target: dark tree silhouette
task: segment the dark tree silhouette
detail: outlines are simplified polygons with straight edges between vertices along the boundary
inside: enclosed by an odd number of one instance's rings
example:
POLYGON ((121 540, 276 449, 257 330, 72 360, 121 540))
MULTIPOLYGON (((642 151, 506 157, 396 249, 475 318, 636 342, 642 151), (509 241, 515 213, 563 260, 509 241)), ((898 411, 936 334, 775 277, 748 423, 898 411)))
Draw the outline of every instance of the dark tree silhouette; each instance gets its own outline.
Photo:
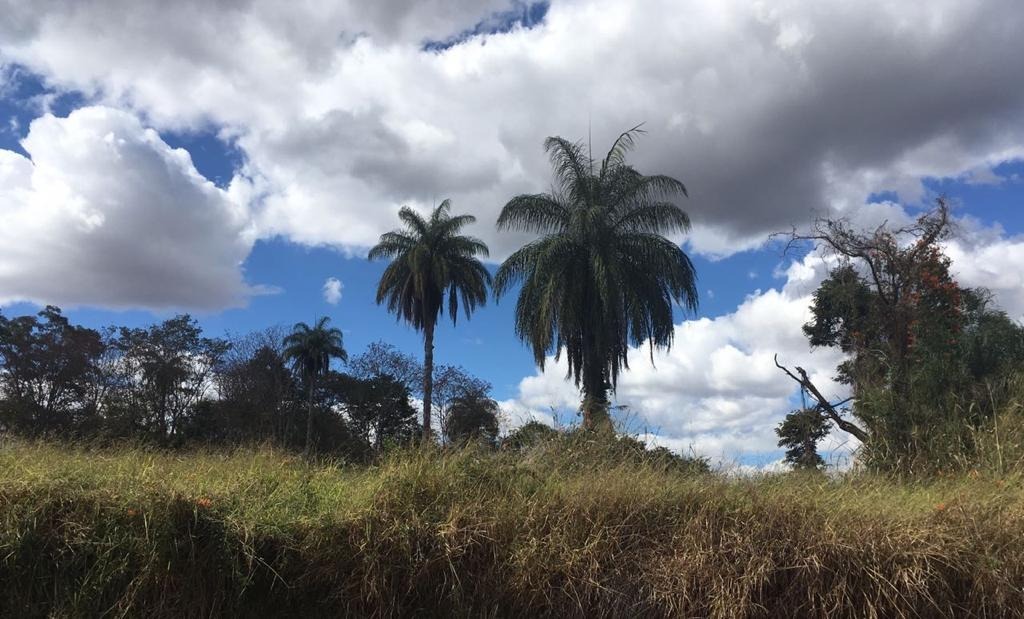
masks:
POLYGON ((292 433, 292 404, 297 395, 297 385, 284 354, 285 329, 278 327, 231 337, 231 349, 218 368, 216 382, 219 392, 219 418, 216 424, 226 440, 258 440, 271 438, 278 444, 288 444, 292 433))
POLYGON ((460 303, 467 320, 475 308, 485 304, 491 275, 476 256, 488 256, 488 247, 476 238, 459 234, 463 227, 476 221, 472 215, 450 215, 450 200, 444 200, 426 220, 410 207, 402 207, 398 214, 406 228, 382 234, 379 242, 369 253, 369 259, 388 258, 392 260, 381 276, 376 297, 377 304, 386 303, 389 310, 424 334, 423 408, 424 438, 429 441, 432 434, 431 421, 434 333, 438 318, 443 313, 447 298, 448 313, 455 325, 460 303))
POLYGON ((493 386, 489 382, 474 376, 461 366, 443 365, 435 368, 433 386, 432 406, 435 410, 442 433, 448 437, 448 421, 452 405, 459 396, 470 394, 488 394, 493 386))
POLYGON ((670 199, 687 193, 682 182, 665 175, 645 176, 626 163, 626 156, 641 131, 638 126, 620 135, 601 162, 591 159, 584 144, 559 137, 548 138, 545 143, 555 174, 553 193, 516 196, 504 206, 497 223, 499 229, 538 233, 542 237, 525 245, 503 262, 495 277, 495 291, 500 297, 522 282, 515 312, 515 333, 531 347, 536 363, 543 368, 547 354, 566 355, 570 375, 583 392, 583 428, 609 424, 609 392, 615 389, 619 370, 628 366, 628 347, 649 343, 652 347, 670 347, 674 332, 673 306, 677 303, 694 312, 698 303, 695 268, 679 246, 662 235, 688 231, 690 224, 687 214, 670 199))
POLYGON ((113 408, 122 410, 127 416, 125 429, 131 432, 131 426, 140 422, 150 435, 162 440, 177 436, 195 406, 206 397, 215 370, 231 346, 225 340, 204 337, 197 321, 188 315, 179 315, 147 328, 121 328, 116 339, 111 344, 118 356, 111 365, 117 376, 114 389, 117 405, 113 408))
POLYGON ((348 364, 350 374, 357 378, 367 380, 380 376, 389 376, 404 385, 410 394, 421 394, 423 383, 423 368, 421 363, 414 357, 399 350, 393 345, 383 341, 378 341, 370 344, 364 352, 352 358, 348 364))
POLYGON ((499 430, 499 423, 498 416, 500 408, 496 401, 487 396, 483 391, 469 391, 456 396, 452 401, 446 426, 447 438, 452 444, 463 444, 476 440, 488 445, 495 445, 499 430))
POLYGON ((312 328, 304 322, 296 323, 291 333, 284 340, 284 356, 291 361, 295 369, 305 381, 308 392, 306 440, 304 453, 307 458, 312 455, 313 412, 316 383, 318 377, 326 373, 329 369, 331 360, 336 358, 346 362, 348 357, 343 345, 343 337, 340 329, 328 327, 329 317, 321 317, 312 328))
POLYGON ((408 390, 404 384, 387 374, 380 374, 367 378, 360 378, 332 372, 327 382, 327 388, 335 392, 338 401, 342 406, 352 431, 378 454, 382 452, 385 446, 407 444, 415 439, 420 432, 417 420, 417 412, 410 402, 408 390))
POLYGON ((35 315, 7 319, 0 314, 0 430, 11 429, 30 435, 52 431, 67 430, 75 431, 97 415, 99 408, 100 359, 107 347, 99 332, 70 324, 59 308, 48 306, 35 315))
POLYGON ((791 412, 775 430, 779 437, 778 446, 786 448, 784 461, 798 469, 817 470, 826 464, 817 451, 817 443, 827 436, 830 428, 830 422, 817 407, 810 407, 791 412))

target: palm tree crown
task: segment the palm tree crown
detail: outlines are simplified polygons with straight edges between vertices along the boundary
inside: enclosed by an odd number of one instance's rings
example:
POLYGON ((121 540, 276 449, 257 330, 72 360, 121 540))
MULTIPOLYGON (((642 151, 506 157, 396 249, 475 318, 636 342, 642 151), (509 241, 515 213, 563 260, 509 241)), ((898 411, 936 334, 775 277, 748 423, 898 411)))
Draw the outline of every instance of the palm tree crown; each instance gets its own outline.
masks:
POLYGON ((557 360, 565 351, 570 375, 583 390, 584 427, 593 427, 598 417, 606 418, 609 390, 614 391, 620 369, 628 366, 628 347, 649 343, 652 347, 670 347, 674 333, 673 304, 695 312, 698 302, 695 268, 680 247, 662 235, 687 231, 691 225, 687 214, 669 199, 686 191, 682 182, 665 175, 644 176, 626 163, 625 157, 642 131, 636 127, 620 135, 603 160, 597 162, 585 153, 585 144, 553 136, 544 142, 555 173, 552 193, 516 196, 504 206, 497 223, 499 229, 539 233, 540 238, 523 246, 502 263, 495 276, 495 293, 500 296, 522 282, 515 312, 516 334, 531 346, 537 364, 543 368, 546 355, 553 351, 557 360))
POLYGON ((318 319, 313 328, 303 322, 297 323, 290 334, 285 337, 284 342, 285 347, 284 356, 292 362, 294 368, 306 379, 324 374, 328 370, 331 359, 336 358, 346 362, 348 357, 343 345, 343 333, 337 328, 329 327, 330 317, 323 317, 318 319))
POLYGON ((472 215, 450 215, 450 200, 444 200, 426 219, 409 207, 402 207, 398 214, 406 228, 382 234, 379 243, 369 251, 369 259, 388 258, 392 260, 381 276, 376 297, 377 304, 386 302, 389 310, 408 322, 417 330, 424 333, 424 435, 429 438, 433 356, 433 334, 438 318, 443 313, 447 294, 448 313, 455 325, 460 303, 467 320, 476 308, 485 304, 491 275, 476 256, 488 256, 488 248, 481 240, 460 234, 461 229, 476 220, 472 215))
POLYGON ((312 328, 303 321, 294 325, 292 332, 284 338, 284 356, 291 361, 295 369, 307 383, 308 400, 305 453, 308 458, 312 452, 312 430, 313 406, 316 378, 328 372, 332 358, 337 358, 346 362, 348 357, 343 345, 343 336, 341 330, 328 326, 329 317, 321 317, 312 328))

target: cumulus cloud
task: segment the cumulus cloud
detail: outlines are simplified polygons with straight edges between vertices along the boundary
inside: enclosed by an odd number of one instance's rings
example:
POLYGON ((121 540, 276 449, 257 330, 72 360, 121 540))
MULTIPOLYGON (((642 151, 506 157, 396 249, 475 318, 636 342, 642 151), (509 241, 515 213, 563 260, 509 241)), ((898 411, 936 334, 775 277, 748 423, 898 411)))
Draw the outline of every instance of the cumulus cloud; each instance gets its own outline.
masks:
POLYGON ((1024 15, 1012 0, 969 2, 942 0, 921 5, 890 0, 855 2, 804 0, 770 4, 741 1, 659 0, 625 3, 608 0, 556 0, 538 26, 473 37, 442 52, 424 51, 422 42, 463 32, 511 6, 508 2, 335 2, 329 6, 250 0, 238 2, 8 2, 0 32, 0 54, 46 76, 50 83, 137 110, 159 128, 217 127, 246 154, 246 173, 259 186, 258 232, 360 252, 390 227, 400 203, 425 207, 444 197, 479 217, 478 230, 501 258, 521 239, 495 233, 491 224, 504 201, 518 192, 545 190, 550 174, 539 144, 549 134, 584 137, 591 126, 597 150, 623 129, 645 120, 650 131, 635 159, 641 170, 674 174, 689 185, 691 196, 685 203, 696 225, 690 242, 694 250, 720 257, 761 244, 767 232, 806 222, 812 213, 858 207, 871 192, 893 190, 910 203, 923 198, 922 177, 992 178, 991 166, 1024 155, 1024 88, 1015 59, 1024 55, 1024 15))
POLYGON ((530 422, 538 422, 553 427, 557 427, 558 421, 551 409, 545 410, 534 409, 527 406, 517 399, 506 399, 498 402, 501 413, 499 417, 500 430, 502 435, 507 435, 512 431, 530 422))
POLYGON ((334 277, 329 277, 322 286, 322 292, 324 300, 331 305, 337 305, 342 298, 342 293, 344 286, 340 280, 334 277))
POLYGON ((1024 271, 1021 267, 1024 263, 1024 238, 999 238, 979 244, 968 239, 956 239, 946 245, 945 250, 953 261, 952 272, 959 282, 965 286, 985 288, 992 293, 999 307, 1015 320, 1024 322, 1024 271))
POLYGON ((92 304, 119 307, 218 309, 241 303, 256 290, 246 284, 240 266, 253 244, 243 187, 235 185, 223 191, 199 175, 186 151, 168 147, 153 130, 144 128, 134 116, 106 107, 81 108, 66 118, 47 116, 34 120, 22 145, 31 158, 0 149, 0 268, 0 304, 19 300, 61 304, 92 304))

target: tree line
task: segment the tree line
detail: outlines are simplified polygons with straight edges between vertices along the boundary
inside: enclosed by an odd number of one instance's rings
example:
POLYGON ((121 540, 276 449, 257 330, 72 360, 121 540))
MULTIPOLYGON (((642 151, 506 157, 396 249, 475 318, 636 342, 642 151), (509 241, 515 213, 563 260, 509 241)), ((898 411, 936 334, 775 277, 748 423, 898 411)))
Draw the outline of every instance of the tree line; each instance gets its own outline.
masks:
MULTIPOLYGON (((269 441, 286 447, 343 455, 354 460, 366 460, 391 445, 407 444, 423 435, 414 401, 420 394, 423 368, 416 359, 383 342, 372 343, 364 352, 349 359, 344 372, 328 368, 310 375, 309 341, 296 336, 329 328, 325 320, 289 333, 279 327, 228 338, 206 338, 194 318, 183 314, 145 328, 109 327, 100 331, 72 324, 58 307, 48 306, 35 315, 0 319, 0 430, 24 436, 103 441, 137 440, 172 446, 202 443, 224 444, 269 441)), ((456 443, 477 440, 489 445, 497 443, 499 407, 489 394, 492 385, 459 367, 444 365, 434 369, 441 430, 445 441, 456 443)), ((347 358, 338 340, 334 352, 347 358)))
MULTIPOLYGON (((467 319, 493 295, 498 300, 518 289, 513 327, 542 369, 548 356, 566 357, 569 375, 581 392, 582 430, 610 430, 610 400, 632 347, 671 348, 677 306, 690 313, 698 308, 695 268, 673 236, 688 232, 691 220, 673 200, 687 193, 683 183, 665 175, 642 175, 625 160, 642 130, 636 127, 619 135, 603 159, 592 159, 588 145, 555 136, 544 141, 555 179, 549 192, 516 196, 505 204, 496 222, 499 230, 529 233, 534 237, 502 262, 493 277, 480 260, 489 255, 485 242, 461 232, 475 217, 453 213, 446 199, 425 216, 406 206, 397 213, 403 227, 382 235, 367 257, 389 261, 379 281, 375 300, 423 335, 423 363, 380 343, 350 361, 340 332, 324 317, 312 325, 298 323, 290 332, 270 331, 231 341, 203 337, 194 320, 183 315, 146 329, 108 329, 104 334, 70 324, 57 308, 47 307, 35 317, 0 318, 0 423, 28 434, 63 430, 118 436, 139 434, 177 442, 191 438, 235 440, 265 437, 306 451, 343 449, 353 453, 377 453, 387 444, 430 439, 438 426, 444 440, 496 442, 499 408, 489 394, 489 385, 458 368, 434 365, 434 333, 440 317, 467 319), (422 423, 417 423, 412 396, 422 401, 422 423), (348 363, 345 374, 332 369, 334 360, 348 363)), ((951 235, 948 207, 941 199, 937 208, 906 227, 859 232, 842 220, 821 219, 810 234, 790 233, 790 246, 815 246, 831 254, 834 267, 813 296, 812 319, 803 329, 812 347, 834 347, 845 353, 836 378, 851 388, 853 397, 834 403, 800 369, 777 364, 811 402, 790 414, 777 430, 788 461, 799 467, 820 468, 819 443, 834 427, 860 440, 864 462, 882 469, 912 469, 977 452, 977 432, 996 418, 1024 364, 1024 329, 992 305, 985 291, 961 288, 953 278, 941 243, 951 235)))

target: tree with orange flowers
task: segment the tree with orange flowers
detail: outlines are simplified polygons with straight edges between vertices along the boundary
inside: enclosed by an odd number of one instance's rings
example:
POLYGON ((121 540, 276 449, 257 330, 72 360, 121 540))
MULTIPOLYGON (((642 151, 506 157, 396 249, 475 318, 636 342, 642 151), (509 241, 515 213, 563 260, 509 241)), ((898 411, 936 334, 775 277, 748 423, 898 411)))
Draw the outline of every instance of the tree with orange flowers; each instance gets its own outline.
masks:
POLYGON ((968 447, 971 421, 961 411, 968 410, 977 418, 978 403, 963 401, 975 383, 1003 370, 1008 362, 1024 360, 1024 346, 1010 346, 985 376, 972 370, 968 352, 977 348, 975 340, 998 329, 1024 341, 1024 329, 988 305, 985 292, 961 288, 950 272, 950 259, 943 253, 941 243, 951 235, 948 204, 939 198, 936 208, 905 227, 883 225, 870 232, 857 231, 847 220, 820 219, 810 234, 791 234, 791 243, 811 241, 838 261, 812 297, 812 319, 803 327, 812 347, 835 347, 847 355, 838 368, 837 380, 851 386, 853 397, 839 404, 832 403, 813 385, 804 370, 780 367, 814 399, 819 416, 864 442, 867 459, 885 467, 920 467, 921 459, 932 459, 936 444, 957 450, 968 447))

